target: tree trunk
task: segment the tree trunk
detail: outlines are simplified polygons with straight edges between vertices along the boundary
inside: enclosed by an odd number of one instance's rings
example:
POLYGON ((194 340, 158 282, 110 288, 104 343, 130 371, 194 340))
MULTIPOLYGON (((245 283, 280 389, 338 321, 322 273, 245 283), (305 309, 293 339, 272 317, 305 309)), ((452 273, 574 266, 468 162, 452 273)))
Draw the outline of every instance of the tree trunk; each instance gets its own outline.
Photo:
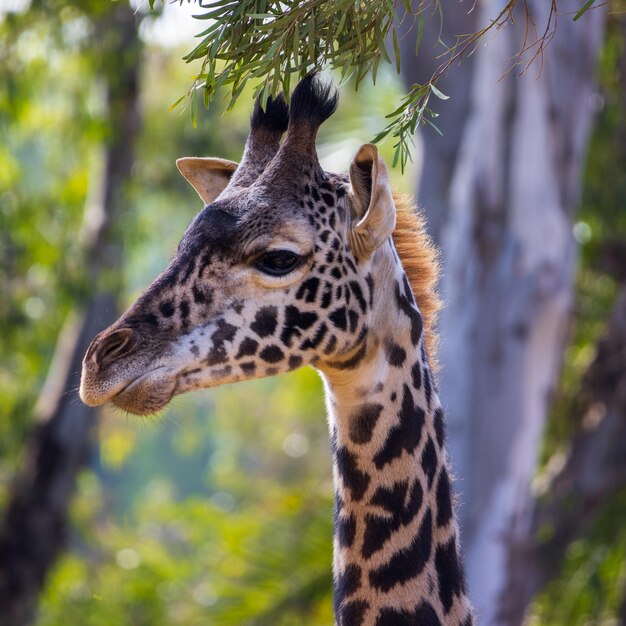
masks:
MULTIPOLYGON (((595 357, 584 376, 572 413, 572 418, 580 427, 573 438, 562 467, 550 480, 545 489, 535 500, 529 535, 511 547, 516 556, 509 577, 509 591, 519 604, 518 615, 528 605, 533 595, 558 575, 568 547, 589 530, 604 507, 626 489, 626 244, 622 241, 612 241, 605 244, 598 257, 598 265, 621 285, 605 331, 596 346, 595 357)), ((622 623, 624 623, 626 600, 626 595, 622 611, 622 623)), ((616 526, 623 521, 616 519, 616 526)))
POLYGON ((129 179, 135 138, 138 131, 138 77, 140 54, 134 13, 128 5, 116 2, 102 19, 97 30, 104 43, 103 60, 109 70, 104 80, 107 88, 107 119, 110 131, 96 200, 87 205, 83 227, 86 243, 87 272, 92 291, 78 310, 70 315, 59 338, 53 361, 36 409, 37 422, 26 447, 23 466, 14 483, 0 531, 0 613, 4 626, 16 626, 30 623, 35 616, 37 597, 53 564, 65 545, 68 525, 68 506, 75 491, 77 474, 88 458, 93 444, 97 413, 80 402, 77 396, 82 357, 95 334, 112 323, 117 318, 115 284, 120 278, 111 279, 120 269, 121 246, 115 232, 115 218, 123 211, 124 189, 129 179), (98 291, 99 283, 108 285, 98 291))
POLYGON ((520 605, 516 613, 520 615, 535 593, 557 574, 568 546, 588 529, 602 506, 626 488, 626 456, 624 452, 626 439, 626 285, 622 285, 606 331, 598 344, 595 358, 584 377, 579 419, 581 426, 580 432, 574 437, 564 466, 551 480, 547 490, 536 502, 532 517, 531 531, 528 537, 513 548, 519 555, 509 577, 509 590, 520 605), (541 528, 550 528, 550 537, 545 541, 537 540, 541 528))
MULTIPOLYGON (((419 199, 443 204, 427 208, 430 215, 444 207, 433 231, 440 236, 444 266, 442 289, 446 305, 441 318, 440 392, 447 415, 450 451, 460 494, 460 518, 470 592, 481 624, 520 624, 525 606, 515 594, 510 582, 518 539, 528 535, 534 506, 529 484, 534 474, 542 431, 560 366, 570 317, 576 249, 571 229, 579 197, 580 181, 593 114, 594 70, 603 35, 606 8, 596 8, 574 23, 570 14, 580 7, 576 0, 561 1, 556 35, 529 71, 519 78, 517 70, 506 74, 509 60, 524 47, 525 14, 518 14, 515 23, 488 37, 489 43, 475 52, 471 101, 462 132, 458 156, 453 149, 425 151, 421 191, 434 187, 419 199), (445 167, 453 167, 449 184, 445 167), (440 163, 454 157, 453 165, 440 163)), ((527 4, 540 35, 552 3, 541 0, 528 0, 527 4)), ((478 24, 486 24, 505 3, 501 1, 483 4, 478 24)))
MULTIPOLYGON (((434 122, 443 134, 441 135, 429 129, 418 136, 418 162, 421 166, 418 187, 420 205, 426 216, 429 232, 439 245, 441 240, 441 231, 450 210, 450 185, 457 161, 461 141, 470 109, 470 99, 475 65, 473 56, 466 56, 462 62, 462 68, 452 67, 437 81, 438 88, 451 99, 443 102, 432 103, 439 116, 434 122)), ((443 23, 436 14, 425 17, 422 39, 419 50, 419 59, 415 56, 417 25, 410 19, 405 17, 401 23, 399 40, 402 59, 403 78, 408 88, 414 83, 425 84, 445 60, 441 56, 446 50, 445 45, 453 45, 458 34, 475 32, 477 26, 477 11, 469 12, 467 7, 460 6, 444 10, 443 23)))

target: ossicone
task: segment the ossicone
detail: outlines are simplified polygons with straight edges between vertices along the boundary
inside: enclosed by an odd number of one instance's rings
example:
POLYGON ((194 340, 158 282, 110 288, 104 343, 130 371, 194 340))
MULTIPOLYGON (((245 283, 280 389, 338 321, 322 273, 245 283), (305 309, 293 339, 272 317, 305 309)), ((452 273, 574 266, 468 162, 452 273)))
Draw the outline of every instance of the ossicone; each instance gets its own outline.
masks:
POLYGON ((289 126, 299 126, 306 125, 315 133, 321 124, 327 120, 336 110, 338 102, 338 92, 331 83, 323 83, 316 72, 312 72, 300 81, 292 93, 289 110, 289 126))
POLYGON ((250 131, 240 165, 228 185, 226 193, 251 186, 260 176, 279 149, 281 137, 287 129, 289 122, 289 109, 284 97, 281 93, 277 98, 269 97, 264 109, 261 105, 261 97, 257 96, 250 122, 250 131))
POLYGON ((250 122, 251 131, 267 130, 282 135, 287 129, 289 121, 289 108, 282 93, 275 98, 270 96, 267 101, 264 109, 261 104, 261 96, 257 96, 250 122))

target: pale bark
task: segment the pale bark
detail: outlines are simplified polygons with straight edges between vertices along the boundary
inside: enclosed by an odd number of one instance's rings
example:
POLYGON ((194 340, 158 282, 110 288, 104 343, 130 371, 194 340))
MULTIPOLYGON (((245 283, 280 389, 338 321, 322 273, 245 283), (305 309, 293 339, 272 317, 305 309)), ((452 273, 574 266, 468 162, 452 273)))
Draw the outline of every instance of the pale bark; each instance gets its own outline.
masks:
MULTIPOLYGON (((512 598, 502 592, 508 588, 510 548, 519 536, 527 536, 532 512, 531 480, 534 475, 541 435, 559 370, 570 316, 576 250, 571 227, 578 201, 581 171, 593 115, 594 69, 603 33, 605 11, 595 10, 582 25, 561 14, 556 35, 540 62, 521 78, 513 72, 503 77, 509 59, 521 49, 525 19, 518 14, 517 24, 500 31, 488 45, 477 52, 473 100, 451 189, 451 211, 442 235, 445 264, 443 291, 447 305, 442 316, 441 395, 447 410, 452 457, 462 494, 460 510, 470 590, 481 624, 520 623, 507 611, 512 598)), ((546 24, 550 3, 536 0, 527 2, 537 24, 546 24)), ((491 4, 483 10, 483 24, 498 9, 491 4)), ((562 12, 575 9, 576 1, 558 3, 562 12)))
POLYGON ((97 413, 80 402, 77 395, 82 357, 95 334, 112 323, 117 318, 116 297, 111 287, 117 282, 109 277, 102 281, 104 272, 119 271, 121 252, 114 226, 115 218, 123 211, 124 188, 128 181, 133 158, 133 148, 138 129, 138 85, 139 47, 134 13, 128 5, 119 2, 102 19, 100 35, 107 38, 104 54, 110 54, 111 73, 105 79, 107 90, 107 119, 111 132, 105 151, 104 166, 97 183, 98 190, 86 207, 83 231, 86 242, 87 273, 92 291, 68 318, 58 340, 54 358, 35 412, 37 420, 25 449, 23 465, 13 484, 0 530, 0 611, 2 625, 19 626, 30 623, 34 619, 38 595, 52 566, 66 543, 68 527, 68 507, 75 491, 77 474, 88 459, 94 438, 97 413), (107 289, 98 288, 101 282, 107 284, 107 289))
MULTIPOLYGON (((474 61, 470 107, 458 101, 449 141, 443 143, 430 131, 425 132, 424 166, 419 197, 434 225, 433 232, 442 244, 444 271, 442 287, 446 305, 441 319, 440 390, 447 417, 450 450, 460 496, 460 518, 470 592, 481 624, 521 623, 520 602, 510 594, 509 574, 514 570, 514 548, 531 527, 533 498, 530 489, 544 423, 561 364, 573 295, 573 277, 576 255, 572 226, 579 195, 580 181, 593 114, 594 68, 603 36, 606 9, 594 9, 576 24, 567 13, 580 7, 574 0, 560 1, 557 34, 543 55, 523 77, 514 72, 505 75, 509 60, 522 48, 526 18, 518 14, 516 25, 502 29, 477 50, 474 61), (454 137, 461 139, 457 154, 454 137)), ((547 22, 550 2, 528 0, 537 27, 547 22)), ((483 3, 477 24, 486 24, 505 2, 483 3)), ((462 83, 456 94, 454 82, 465 69, 452 68, 448 91, 462 101, 462 83)))
MULTIPOLYGON (((436 242, 440 244, 441 230, 447 219, 449 210, 449 191, 458 156, 461 141, 470 109, 470 99, 474 70, 474 57, 467 55, 462 62, 462 68, 454 64, 437 82, 438 88, 450 99, 444 102, 434 99, 430 106, 439 114, 434 122, 441 131, 441 135, 428 127, 418 138, 418 157, 421 164, 418 186, 418 194, 420 205, 426 216, 428 229, 436 242)), ((422 39, 419 50, 419 57, 415 56, 416 48, 417 24, 410 17, 404 17, 401 24, 399 40, 402 60, 403 80, 409 88, 413 83, 425 84, 446 60, 443 56, 447 46, 454 45, 457 34, 474 32, 477 28, 477 11, 469 12, 463 4, 446 9, 442 23, 437 12, 428 13, 425 17, 422 39)))

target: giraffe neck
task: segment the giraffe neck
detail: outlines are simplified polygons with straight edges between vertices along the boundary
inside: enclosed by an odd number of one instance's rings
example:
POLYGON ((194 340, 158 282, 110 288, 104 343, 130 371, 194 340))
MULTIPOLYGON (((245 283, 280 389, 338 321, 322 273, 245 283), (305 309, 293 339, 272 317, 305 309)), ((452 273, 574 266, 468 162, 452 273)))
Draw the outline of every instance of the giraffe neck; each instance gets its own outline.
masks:
POLYGON ((466 596, 458 549, 458 532, 454 515, 444 449, 443 414, 422 346, 421 321, 408 283, 397 256, 392 253, 393 260, 387 259, 386 279, 375 281, 375 307, 365 346, 357 347, 353 354, 323 370, 334 458, 335 511, 334 522, 334 595, 336 620, 339 626, 397 626, 419 624, 471 625, 471 609, 466 596))

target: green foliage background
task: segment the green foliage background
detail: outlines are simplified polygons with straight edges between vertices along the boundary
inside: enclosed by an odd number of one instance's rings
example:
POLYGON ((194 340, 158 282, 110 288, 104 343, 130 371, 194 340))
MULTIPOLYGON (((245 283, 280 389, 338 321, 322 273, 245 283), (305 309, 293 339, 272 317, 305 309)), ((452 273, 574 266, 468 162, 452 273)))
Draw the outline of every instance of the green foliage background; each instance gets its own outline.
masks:
MULTIPOLYGON (((106 411, 100 429, 99 455, 81 476, 72 514, 74 525, 70 551, 56 566, 40 604, 39 624, 47 626, 76 623, 88 626, 228 624, 232 625, 331 625, 331 539, 332 495, 329 456, 321 384, 311 369, 276 378, 217 389, 179 398, 156 424, 106 411)), ((83 291, 80 224, 92 174, 97 169, 105 136, 100 81, 107 64, 90 47, 90 23, 98 3, 77 3, 78 9, 61 2, 55 14, 3 15, 0 26, 0 114, 0 328, 0 397, 0 504, 6 497, 6 486, 15 471, 61 324, 83 291)), ((188 115, 166 111, 174 99, 188 88, 191 70, 180 61, 183 51, 150 46, 144 52, 142 102, 143 124, 127 210, 120 225, 127 259, 121 299, 129 304, 164 265, 201 202, 174 169, 177 156, 211 154, 238 160, 245 140, 252 93, 245 91, 233 111, 223 116, 228 101, 218 99, 208 112, 200 108, 195 129, 188 115)), ((585 182, 584 204, 578 229, 583 245, 576 320, 560 396, 544 443, 545 462, 565 447, 575 426, 569 418, 580 381, 617 289, 611 278, 594 268, 595 252, 607 235, 625 237, 626 169, 614 137, 624 130, 616 71, 625 42, 617 29, 607 42, 601 65, 602 92, 606 102, 597 122, 585 182)), ((624 586, 626 539, 616 511, 624 510, 622 497, 600 517, 589 536, 572 546, 561 577, 536 601, 535 623, 560 625, 608 623, 616 615, 624 586)), ((402 86, 387 72, 380 72, 376 88, 363 84, 358 93, 345 89, 339 111, 321 131, 319 151, 331 168, 345 168, 357 147, 384 126, 384 117, 401 96, 402 86)), ((412 189, 413 172, 393 173, 397 187, 412 189)), ((394 147, 383 144, 383 153, 391 161, 394 147)))

